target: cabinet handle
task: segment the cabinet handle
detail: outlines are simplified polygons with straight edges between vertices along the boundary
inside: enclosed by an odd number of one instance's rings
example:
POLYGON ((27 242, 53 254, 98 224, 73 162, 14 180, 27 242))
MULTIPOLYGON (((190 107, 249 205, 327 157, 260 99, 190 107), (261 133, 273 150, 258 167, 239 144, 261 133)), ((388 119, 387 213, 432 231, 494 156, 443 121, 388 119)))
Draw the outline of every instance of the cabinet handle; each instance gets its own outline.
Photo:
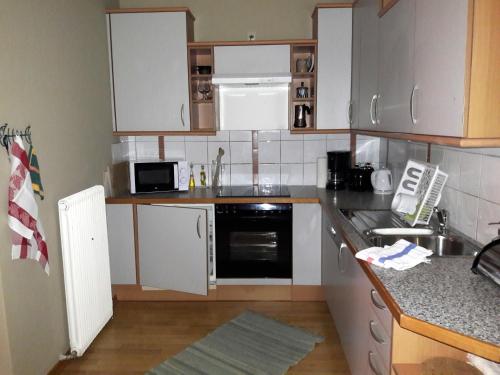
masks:
POLYGON ((370 293, 371 295, 371 299, 373 304, 378 308, 382 310, 385 310, 386 308, 386 306, 385 306, 378 301, 377 300, 375 296, 377 293, 373 288, 370 293))
POLYGON ((181 106, 181 108, 180 113, 182 126, 185 127, 184 114, 184 102, 181 106))
POLYGON ((201 235, 200 226, 201 215, 199 215, 197 219, 197 221, 196 228, 198 237, 201 239, 201 235))
POLYGON ((377 123, 377 122, 375 118, 374 105, 376 98, 377 100, 377 94, 373 95, 371 100, 370 107, 370 118, 372 125, 376 125, 377 123))
POLYGON ((369 365, 373 373, 377 375, 382 375, 382 373, 377 367, 374 363, 372 359, 373 355, 374 356, 376 355, 371 351, 369 351, 368 355, 368 359, 369 365))
POLYGON ((348 247, 343 243, 340 246, 338 257, 338 267, 340 272, 343 273, 345 270, 342 265, 342 256, 344 248, 348 247))
POLYGON ((353 105, 352 101, 349 102, 348 111, 348 120, 350 125, 352 125, 353 121, 353 105))
POLYGON ((379 106, 380 94, 378 94, 376 95, 375 108, 375 120, 377 125, 380 125, 379 110, 379 106))
POLYGON ((415 93, 417 89, 417 86, 413 86, 410 99, 410 112, 411 120, 413 125, 416 125, 417 121, 414 114, 414 101, 415 93))
POLYGON ((330 232, 335 238, 336 234, 336 231, 332 225, 330 228, 330 232))
POLYGON ((376 323, 372 320, 370 320, 369 324, 369 328, 371 335, 376 342, 380 344, 385 344, 385 340, 378 335, 375 331, 375 327, 376 323))

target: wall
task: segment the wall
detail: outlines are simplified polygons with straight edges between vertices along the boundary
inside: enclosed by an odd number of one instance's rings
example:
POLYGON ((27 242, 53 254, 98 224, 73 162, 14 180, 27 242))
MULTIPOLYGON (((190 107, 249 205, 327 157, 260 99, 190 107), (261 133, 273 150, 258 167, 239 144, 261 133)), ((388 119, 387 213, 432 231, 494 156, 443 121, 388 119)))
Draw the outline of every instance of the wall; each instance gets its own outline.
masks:
MULTIPOLYGON (((489 223, 500 223, 500 180, 497 175, 500 170, 500 149, 463 149, 431 145, 430 150, 430 162, 437 165, 449 175, 439 207, 449 211, 449 225, 483 244, 487 243, 494 237, 498 235, 499 224, 489 226, 489 223)), ((381 160, 387 160, 387 164, 393 173, 396 189, 403 173, 407 160, 411 158, 416 160, 427 161, 427 144, 393 140, 383 140, 381 144, 381 160)))
MULTIPOLYGON (((173 6, 188 6, 196 18, 195 25, 195 40, 199 41, 232 40, 247 40, 247 32, 255 32, 258 40, 271 39, 299 39, 312 37, 312 22, 311 15, 318 0, 226 0, 120 0, 120 7, 150 7, 173 6)), ((352 2, 350 1, 334 0, 329 2, 352 2)))
POLYGON ((107 42, 103 2, 98 0, 75 1, 55 0, 3 0, 0 15, 0 121, 9 123, 12 127, 23 128, 28 124, 32 125, 33 142, 38 151, 43 183, 47 199, 38 202, 42 222, 47 236, 51 273, 48 277, 34 260, 11 261, 10 248, 10 232, 7 226, 7 194, 9 163, 5 150, 0 150, 0 284, 3 288, 0 294, 0 345, 7 331, 13 373, 17 375, 44 374, 57 362, 59 355, 68 349, 68 340, 58 225, 57 200, 94 184, 102 183, 102 173, 111 158, 110 145, 112 141, 107 42), (6 327, 1 321, 4 303, 6 327))
MULTIPOLYGON (((350 134, 334 134, 330 135, 320 134, 311 135, 291 134, 286 130, 258 131, 258 138, 259 184, 310 185, 316 185, 316 162, 319 157, 326 157, 326 151, 339 151, 350 150, 350 134)), ((204 164, 209 182, 211 179, 211 162, 216 159, 219 147, 223 148, 225 152, 222 159, 223 165, 223 185, 248 185, 253 183, 252 160, 252 131, 219 131, 216 136, 165 137, 165 155, 167 159, 184 159, 194 164, 194 169, 197 187, 199 184, 199 171, 204 164)), ((158 139, 154 137, 122 137, 121 143, 113 145, 113 162, 138 159, 158 158, 158 139)), ((359 137, 357 148, 358 153, 357 159, 362 162, 371 161, 377 168, 379 153, 378 148, 379 138, 365 137, 359 137)))

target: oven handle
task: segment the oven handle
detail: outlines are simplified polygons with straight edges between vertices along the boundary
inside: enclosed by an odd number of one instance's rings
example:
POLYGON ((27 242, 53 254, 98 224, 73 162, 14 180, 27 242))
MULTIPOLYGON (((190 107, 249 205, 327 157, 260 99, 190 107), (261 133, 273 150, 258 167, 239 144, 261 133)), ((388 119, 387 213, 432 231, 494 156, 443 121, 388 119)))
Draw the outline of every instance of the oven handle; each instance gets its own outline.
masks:
POLYGON ((201 215, 199 215, 197 219, 196 229, 198 237, 200 238, 198 239, 201 239, 201 235, 200 226, 201 215))

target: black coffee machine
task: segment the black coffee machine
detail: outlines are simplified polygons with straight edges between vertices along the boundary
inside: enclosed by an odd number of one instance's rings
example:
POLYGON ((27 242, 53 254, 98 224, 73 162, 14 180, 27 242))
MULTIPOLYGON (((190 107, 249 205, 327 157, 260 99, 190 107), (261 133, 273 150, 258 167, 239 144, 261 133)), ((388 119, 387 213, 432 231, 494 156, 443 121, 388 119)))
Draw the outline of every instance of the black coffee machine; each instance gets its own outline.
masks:
POLYGON ((351 162, 351 151, 333 151, 331 152, 327 152, 328 181, 326 187, 327 189, 338 190, 342 190, 346 188, 351 162))

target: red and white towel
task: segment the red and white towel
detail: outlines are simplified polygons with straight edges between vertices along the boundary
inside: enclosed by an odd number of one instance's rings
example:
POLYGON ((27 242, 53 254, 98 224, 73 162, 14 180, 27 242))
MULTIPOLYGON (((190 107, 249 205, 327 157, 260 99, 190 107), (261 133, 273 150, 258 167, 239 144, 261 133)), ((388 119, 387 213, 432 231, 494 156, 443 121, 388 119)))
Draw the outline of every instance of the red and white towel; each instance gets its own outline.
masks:
POLYGON ((43 229, 38 217, 38 208, 35 199, 30 176, 28 158, 21 139, 18 135, 11 144, 10 151, 11 172, 10 175, 8 195, 8 224, 12 232, 12 259, 32 259, 38 261, 46 273, 49 274, 48 252, 43 229))

